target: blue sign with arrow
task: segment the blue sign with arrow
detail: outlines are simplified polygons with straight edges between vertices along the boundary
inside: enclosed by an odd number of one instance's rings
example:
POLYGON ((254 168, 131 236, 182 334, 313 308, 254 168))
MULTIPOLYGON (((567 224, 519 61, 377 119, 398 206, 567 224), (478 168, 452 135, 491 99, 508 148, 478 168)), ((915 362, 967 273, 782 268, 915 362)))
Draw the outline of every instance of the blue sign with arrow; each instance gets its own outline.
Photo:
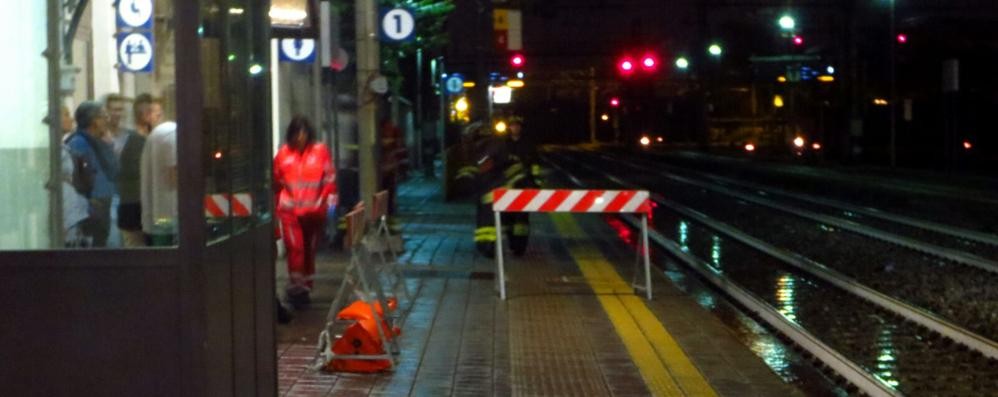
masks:
POLYGON ((289 38, 283 39, 279 42, 279 60, 285 62, 308 63, 314 62, 316 55, 316 44, 314 39, 289 38))

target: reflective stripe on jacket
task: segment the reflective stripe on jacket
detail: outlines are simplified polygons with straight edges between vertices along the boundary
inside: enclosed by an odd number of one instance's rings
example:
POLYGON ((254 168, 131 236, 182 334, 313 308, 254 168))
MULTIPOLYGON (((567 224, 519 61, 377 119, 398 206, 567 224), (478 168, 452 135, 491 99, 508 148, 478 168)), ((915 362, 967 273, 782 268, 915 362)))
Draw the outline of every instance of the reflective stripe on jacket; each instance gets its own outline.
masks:
POLYGON ((326 146, 320 143, 312 143, 300 152, 287 145, 283 145, 275 156, 273 169, 274 175, 273 181, 276 198, 277 211, 293 213, 297 215, 318 214, 325 214, 329 205, 336 203, 336 173, 331 156, 326 146))

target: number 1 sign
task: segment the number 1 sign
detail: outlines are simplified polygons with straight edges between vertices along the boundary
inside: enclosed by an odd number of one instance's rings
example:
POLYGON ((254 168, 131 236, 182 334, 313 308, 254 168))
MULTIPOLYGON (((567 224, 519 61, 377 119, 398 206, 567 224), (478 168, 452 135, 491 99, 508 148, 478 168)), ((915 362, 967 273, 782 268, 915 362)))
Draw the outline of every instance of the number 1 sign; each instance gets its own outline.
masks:
POLYGON ((414 15, 409 9, 403 8, 394 8, 392 9, 384 9, 381 14, 380 28, 382 41, 396 42, 412 40, 415 30, 415 19, 414 15))

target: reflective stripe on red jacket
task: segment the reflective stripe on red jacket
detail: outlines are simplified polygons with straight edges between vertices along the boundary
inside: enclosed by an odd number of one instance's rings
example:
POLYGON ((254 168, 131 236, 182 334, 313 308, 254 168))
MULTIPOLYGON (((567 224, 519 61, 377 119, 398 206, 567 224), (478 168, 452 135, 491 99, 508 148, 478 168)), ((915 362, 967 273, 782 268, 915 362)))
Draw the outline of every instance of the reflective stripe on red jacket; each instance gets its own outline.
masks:
POLYGON ((325 215, 328 205, 336 203, 336 183, 335 171, 330 153, 325 145, 320 143, 311 143, 303 151, 297 151, 286 145, 281 146, 274 160, 273 171, 277 210, 281 212, 291 212, 297 215, 320 214, 325 215))

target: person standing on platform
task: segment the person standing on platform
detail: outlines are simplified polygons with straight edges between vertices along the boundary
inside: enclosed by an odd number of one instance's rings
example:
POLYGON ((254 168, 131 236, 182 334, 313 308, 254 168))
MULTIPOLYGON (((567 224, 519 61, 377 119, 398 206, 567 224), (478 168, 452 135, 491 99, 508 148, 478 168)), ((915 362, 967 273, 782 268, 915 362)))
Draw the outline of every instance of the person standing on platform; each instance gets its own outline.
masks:
POLYGON ((108 116, 107 123, 107 130, 103 138, 106 143, 112 146, 115 156, 119 157, 129 136, 133 131, 121 126, 123 120, 125 116, 126 98, 118 94, 108 94, 104 100, 105 110, 108 116))
MULTIPOLYGON (((62 192, 62 215, 64 244, 66 248, 85 248, 91 245, 90 239, 83 234, 82 227, 83 221, 88 218, 89 204, 85 195, 92 187, 85 181, 80 180, 85 177, 77 172, 77 165, 72 156, 66 142, 73 132, 74 121, 68 108, 64 104, 61 108, 61 127, 63 134, 63 140, 61 154, 61 179, 60 188, 62 192)), ((78 172, 87 172, 84 168, 78 172)), ((79 166, 85 168, 83 162, 79 166)))
POLYGON ((153 128, 144 145, 140 160, 140 175, 141 223, 143 232, 149 235, 149 242, 155 246, 166 246, 175 244, 178 211, 177 200, 177 124, 173 122, 164 122, 153 128))
MULTIPOLYGON (((494 136, 489 133, 478 145, 478 159, 476 163, 478 167, 477 184, 480 189, 476 217, 477 226, 474 236, 477 250, 486 257, 494 257, 497 237, 492 206, 494 201, 493 190, 500 187, 515 189, 535 188, 539 186, 539 169, 536 165, 536 155, 533 147, 522 135, 522 120, 516 116, 509 118, 508 129, 508 136, 494 136)), ((525 213, 502 213, 503 230, 509 234, 509 246, 515 256, 522 256, 526 251, 529 234, 529 214, 525 213)), ((490 131, 482 127, 479 131, 490 131)))
POLYGON ((281 224, 281 234, 287 253, 287 262, 290 279, 286 290, 289 303, 296 308, 303 308, 310 304, 310 293, 313 286, 312 278, 315 272, 315 259, 318 242, 325 224, 329 205, 337 205, 336 173, 329 150, 324 144, 317 142, 315 130, 306 117, 299 115, 292 118, 286 131, 285 142, 276 155, 273 166, 273 186, 276 197, 276 212, 281 224))
POLYGON ((91 240, 94 247, 106 247, 111 224, 111 202, 116 192, 115 181, 118 171, 117 159, 114 155, 113 148, 102 140, 107 132, 108 116, 99 102, 87 101, 80 104, 75 112, 78 128, 68 139, 67 144, 70 154, 88 166, 88 171, 93 181, 92 190, 86 194, 89 202, 88 217, 81 226, 84 235, 91 240))
MULTIPOLYGON (((503 171, 506 178, 505 186, 511 188, 538 188, 541 183, 540 167, 537 161, 538 157, 535 145, 527 140, 523 133, 522 118, 518 116, 512 116, 508 122, 508 130, 509 134, 506 141, 510 158, 508 167, 503 171)), ((510 241, 510 247, 514 254, 518 256, 523 255, 527 247, 530 229, 529 218, 529 213, 510 213, 505 215, 503 222, 509 227, 510 241)))
POLYGON ((141 176, 141 159, 147 136, 160 121, 162 114, 161 105, 150 94, 143 94, 137 97, 133 105, 133 110, 136 123, 136 130, 127 132, 125 141, 119 156, 120 171, 118 178, 118 186, 120 201, 117 214, 117 225, 121 232, 124 248, 146 246, 145 236, 142 229, 141 194, 140 182, 141 176))

